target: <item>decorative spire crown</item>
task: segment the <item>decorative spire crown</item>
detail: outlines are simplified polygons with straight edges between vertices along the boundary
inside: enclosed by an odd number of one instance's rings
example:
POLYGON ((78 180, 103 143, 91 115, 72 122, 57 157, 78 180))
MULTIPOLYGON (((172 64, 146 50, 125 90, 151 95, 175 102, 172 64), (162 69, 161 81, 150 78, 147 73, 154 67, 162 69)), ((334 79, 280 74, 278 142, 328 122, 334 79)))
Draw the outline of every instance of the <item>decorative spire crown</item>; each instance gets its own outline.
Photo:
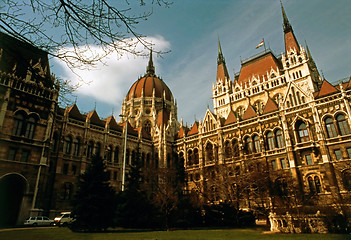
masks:
POLYGON ((223 64, 221 63, 225 63, 224 55, 223 57, 220 41, 218 37, 218 56, 217 61, 218 65, 223 64))
POLYGON ((150 55, 149 62, 147 68, 147 75, 154 75, 155 73, 155 68, 153 64, 152 55, 152 50, 150 51, 150 55))
POLYGON ((290 24, 286 14, 283 6, 282 1, 280 1, 281 5, 282 14, 283 18, 283 28, 285 33, 291 31, 292 31, 292 29, 291 24, 290 24))

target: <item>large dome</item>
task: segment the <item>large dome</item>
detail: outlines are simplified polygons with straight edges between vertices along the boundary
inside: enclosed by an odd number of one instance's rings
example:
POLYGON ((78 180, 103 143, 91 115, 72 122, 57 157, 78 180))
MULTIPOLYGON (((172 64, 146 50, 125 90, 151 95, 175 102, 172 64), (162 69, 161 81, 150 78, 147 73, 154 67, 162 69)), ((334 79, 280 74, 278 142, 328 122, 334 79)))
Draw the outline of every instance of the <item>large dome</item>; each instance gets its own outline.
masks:
POLYGON ((128 92, 128 93, 125 100, 128 101, 134 98, 147 97, 153 97, 153 91, 155 91, 155 97, 159 98, 163 98, 164 92, 165 94, 165 99, 169 101, 173 100, 172 99, 172 94, 170 90, 166 84, 159 78, 155 75, 155 72, 152 60, 152 54, 150 54, 150 58, 149 63, 147 68, 147 72, 145 76, 139 79, 133 84, 128 92))

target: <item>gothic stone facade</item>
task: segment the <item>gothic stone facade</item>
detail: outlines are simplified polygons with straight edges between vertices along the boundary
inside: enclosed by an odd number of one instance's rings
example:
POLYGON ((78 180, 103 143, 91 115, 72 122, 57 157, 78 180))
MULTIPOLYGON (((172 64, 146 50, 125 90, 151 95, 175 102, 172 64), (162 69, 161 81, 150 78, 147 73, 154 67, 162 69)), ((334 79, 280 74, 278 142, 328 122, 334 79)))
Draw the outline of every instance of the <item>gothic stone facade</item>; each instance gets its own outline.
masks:
POLYGON ((190 129, 182 125, 179 132, 176 144, 179 158, 184 159, 186 170, 188 174, 188 190, 202 193, 206 202, 215 203, 233 201, 242 209, 262 208, 273 209, 286 204, 273 195, 280 191, 280 197, 289 190, 295 195, 301 195, 301 202, 295 202, 295 207, 306 204, 311 206, 330 207, 346 206, 350 201, 351 179, 351 134, 350 130, 351 120, 350 96, 351 92, 351 79, 334 86, 320 76, 309 49, 299 45, 283 8, 285 51, 278 57, 266 49, 257 55, 243 61, 240 72, 231 80, 228 73, 220 44, 218 53, 217 78, 213 86, 213 104, 214 112, 207 110, 203 121, 195 122, 190 129), (244 178, 250 175, 259 178, 254 181, 244 178))

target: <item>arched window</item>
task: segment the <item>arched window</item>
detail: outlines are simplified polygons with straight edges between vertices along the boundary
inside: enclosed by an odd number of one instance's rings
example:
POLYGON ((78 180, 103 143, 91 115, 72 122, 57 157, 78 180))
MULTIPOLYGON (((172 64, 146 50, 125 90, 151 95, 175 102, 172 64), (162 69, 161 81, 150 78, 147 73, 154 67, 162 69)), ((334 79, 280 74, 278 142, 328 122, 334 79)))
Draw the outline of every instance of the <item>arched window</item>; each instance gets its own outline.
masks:
POLYGON ((70 154, 71 152, 72 141, 72 137, 70 136, 66 136, 65 138, 65 142, 64 153, 66 154, 70 154))
POLYGON ((231 145, 229 141, 226 141, 225 144, 225 158, 230 158, 232 155, 232 150, 231 145))
POLYGON ((276 144, 277 148, 283 148, 285 146, 282 132, 279 128, 278 130, 275 131, 276 144))
POLYGON ((112 145, 109 145, 106 150, 106 158, 107 162, 112 163, 112 150, 113 152, 112 148, 113 149, 112 145))
POLYGON ((304 142, 308 142, 310 140, 309 137, 308 129, 305 123, 303 122, 299 122, 297 129, 298 129, 298 134, 299 142, 303 143, 304 142))
POLYGON ((90 159, 91 158, 93 154, 94 142, 93 141, 89 141, 87 149, 87 158, 90 159))
POLYGON ((247 153, 251 153, 253 152, 252 141, 250 137, 246 137, 244 141, 245 143, 245 150, 247 153))
POLYGON ((192 150, 188 150, 187 154, 188 160, 188 165, 192 165, 193 164, 193 160, 192 157, 193 159, 193 154, 192 150))
POLYGON ((94 153, 96 156, 100 156, 101 152, 101 143, 98 142, 95 146, 95 150, 94 153))
POLYGON ((25 137, 31 139, 33 139, 36 125, 37 120, 36 122, 36 119, 32 116, 31 116, 27 119, 26 124, 26 126, 25 137))
POLYGON ((151 122, 148 120, 146 120, 144 124, 144 127, 145 131, 149 133, 150 135, 151 133, 151 122))
POLYGON ((199 164, 199 155, 198 150, 196 147, 194 150, 194 164, 199 164))
POLYGON ((333 137, 337 137, 337 132, 335 126, 333 122, 333 119, 331 117, 327 117, 325 120, 325 125, 327 132, 327 134, 329 138, 333 137))
POLYGON ((349 127, 344 115, 341 114, 336 117, 336 118, 338 126, 341 136, 345 135, 350 134, 350 132, 349 127))
POLYGON ((77 138, 75 140, 74 138, 73 145, 73 155, 77 157, 79 156, 80 148, 80 140, 81 139, 77 138))
POLYGON ((14 122, 13 135, 20 136, 22 135, 23 128, 24 122, 24 118, 23 114, 19 113, 15 113, 17 114, 14 117, 14 122))
POLYGON ((259 152, 261 152, 261 149, 259 137, 260 136, 256 135, 253 137, 254 151, 258 153, 259 152))
POLYGON ((207 144, 205 150, 206 148, 206 159, 208 162, 212 162, 214 158, 213 153, 213 147, 211 143, 209 143, 207 144))
POLYGON ((239 152, 239 146, 237 138, 236 140, 235 138, 232 142, 233 155, 234 157, 238 157, 240 153, 239 152))
POLYGON ((267 144, 268 150, 273 150, 274 148, 274 139, 273 134, 270 130, 266 135, 267 140, 267 144))

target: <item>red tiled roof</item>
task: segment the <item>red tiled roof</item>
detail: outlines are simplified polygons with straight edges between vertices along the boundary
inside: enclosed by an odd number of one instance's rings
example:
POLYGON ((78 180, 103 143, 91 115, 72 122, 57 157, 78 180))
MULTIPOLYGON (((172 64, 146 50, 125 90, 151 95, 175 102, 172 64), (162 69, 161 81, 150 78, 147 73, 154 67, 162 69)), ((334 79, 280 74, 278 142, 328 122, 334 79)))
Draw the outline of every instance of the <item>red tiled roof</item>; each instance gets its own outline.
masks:
POLYGON ((338 92, 339 91, 326 80, 323 80, 322 85, 319 92, 318 91, 318 95, 314 97, 321 97, 333 94, 334 93, 338 92))
POLYGON ((248 118, 256 117, 257 115, 255 111, 250 104, 249 106, 248 104, 248 107, 243 116, 243 120, 250 119, 248 118))
POLYGON ((81 114, 77 106, 76 105, 75 103, 74 105, 70 106, 67 110, 70 118, 73 118, 77 120, 85 121, 85 117, 81 114))
POLYGON ((351 76, 350 78, 346 88, 349 89, 347 88, 351 88, 351 76))
POLYGON ((126 94, 126 99, 127 101, 133 98, 148 97, 152 97, 153 95, 153 89, 155 89, 155 97, 162 98, 165 91, 165 96, 168 101, 171 101, 172 94, 170 90, 166 84, 160 79, 157 77, 153 75, 146 74, 146 75, 135 82, 131 87, 127 95, 126 94))
POLYGON ((198 128, 198 123, 199 122, 195 121, 192 127, 188 133, 187 135, 189 136, 195 134, 199 133, 198 128))
POLYGON ((182 138, 186 135, 189 130, 189 129, 183 126, 182 126, 177 134, 177 138, 182 138))
POLYGON ((299 46, 294 34, 292 31, 288 31, 290 32, 285 33, 285 48, 286 52, 291 49, 296 49, 296 50, 299 54, 299 46))
POLYGON ((105 120, 107 124, 108 124, 110 129, 116 130, 118 131, 122 131, 122 127, 119 125, 117 123, 114 117, 112 116, 109 117, 105 120))
POLYGON ((269 113, 275 111, 279 110, 278 109, 278 107, 274 101, 269 97, 263 111, 263 114, 269 113))
POLYGON ((100 118, 95 110, 87 114, 87 118, 91 119, 90 120, 90 123, 95 125, 102 126, 104 127, 105 125, 104 123, 100 118))
POLYGON ((219 79, 224 80, 225 78, 229 78, 229 75, 226 67, 224 62, 223 62, 217 66, 217 82, 219 79))
POLYGON ((238 83, 243 85, 249 81, 252 77, 252 76, 256 76, 256 78, 260 77, 261 82, 263 74, 267 80, 267 71, 269 74, 272 68, 274 69, 274 70, 283 68, 282 67, 281 62, 270 52, 268 52, 264 54, 247 62, 243 63, 241 69, 238 80, 238 83))
POLYGON ((226 120, 224 124, 225 125, 229 125, 229 124, 237 122, 237 117, 236 119, 235 115, 233 111, 230 111, 226 120))

